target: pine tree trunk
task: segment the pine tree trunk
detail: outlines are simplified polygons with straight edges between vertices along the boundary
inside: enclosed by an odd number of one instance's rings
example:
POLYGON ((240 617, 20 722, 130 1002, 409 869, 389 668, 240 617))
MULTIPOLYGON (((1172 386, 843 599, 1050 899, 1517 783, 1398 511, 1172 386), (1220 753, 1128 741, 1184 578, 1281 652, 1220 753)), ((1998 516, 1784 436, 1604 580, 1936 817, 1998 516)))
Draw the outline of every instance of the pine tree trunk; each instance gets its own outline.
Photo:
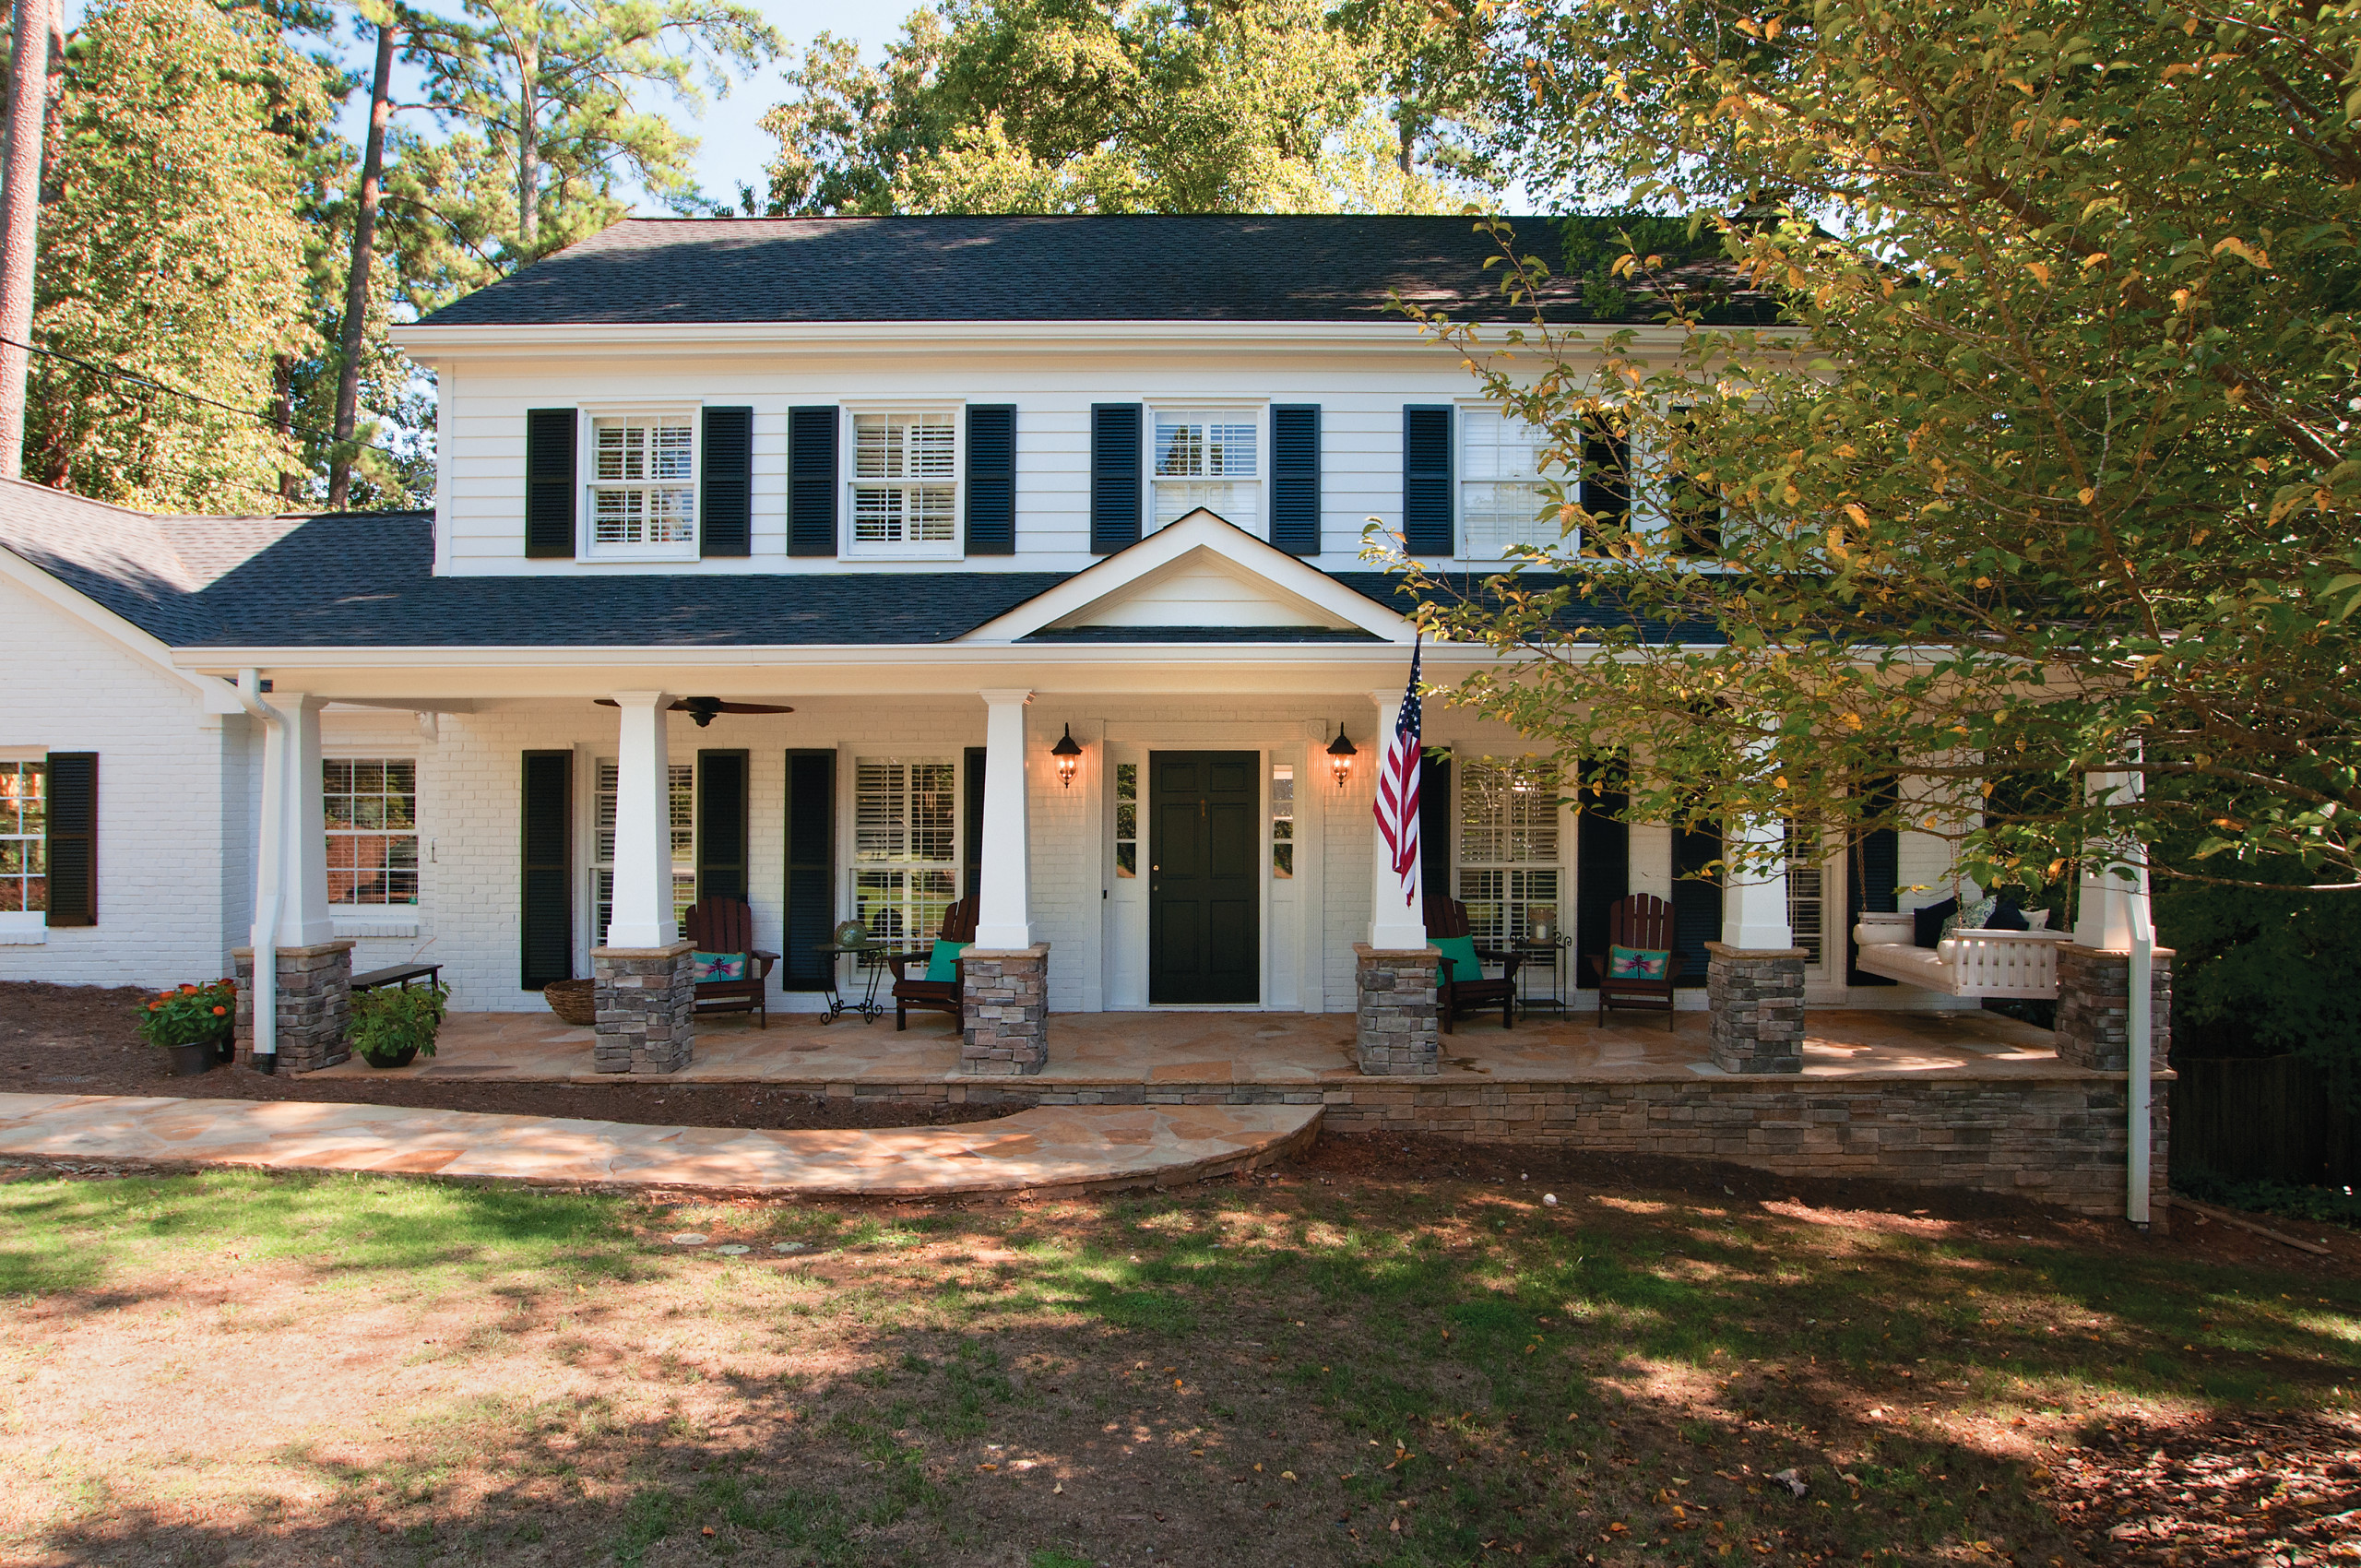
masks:
POLYGON ((537 244, 538 213, 538 107, 536 91, 539 62, 537 40, 529 38, 520 42, 518 55, 520 91, 517 139, 520 249, 529 255, 537 244))
POLYGON ((5 189, 0 191, 0 478, 21 479, 43 148, 52 8, 51 0, 14 0, 5 189))
POLYGON ((327 506, 333 511, 343 511, 349 501, 352 442, 357 422, 357 393, 367 315, 374 227, 380 199, 385 143, 390 110, 390 77, 395 47, 395 31, 390 20, 378 27, 370 105, 370 117, 356 212, 341 338, 341 350, 333 434, 336 445, 332 457, 327 506))

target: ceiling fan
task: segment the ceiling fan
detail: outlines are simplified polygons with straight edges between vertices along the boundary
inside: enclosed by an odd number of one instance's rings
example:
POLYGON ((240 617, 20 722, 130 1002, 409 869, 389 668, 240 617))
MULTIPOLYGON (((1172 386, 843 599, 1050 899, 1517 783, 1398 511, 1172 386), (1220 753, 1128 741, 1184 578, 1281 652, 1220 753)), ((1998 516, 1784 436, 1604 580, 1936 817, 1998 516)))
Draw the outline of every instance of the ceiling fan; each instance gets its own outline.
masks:
MULTIPOLYGON (((718 713, 761 715, 792 713, 792 707, 728 701, 709 696, 692 696, 677 700, 670 705, 670 711, 687 712, 699 729, 708 727, 718 713)), ((619 707, 613 699, 595 699, 599 706, 619 707)))

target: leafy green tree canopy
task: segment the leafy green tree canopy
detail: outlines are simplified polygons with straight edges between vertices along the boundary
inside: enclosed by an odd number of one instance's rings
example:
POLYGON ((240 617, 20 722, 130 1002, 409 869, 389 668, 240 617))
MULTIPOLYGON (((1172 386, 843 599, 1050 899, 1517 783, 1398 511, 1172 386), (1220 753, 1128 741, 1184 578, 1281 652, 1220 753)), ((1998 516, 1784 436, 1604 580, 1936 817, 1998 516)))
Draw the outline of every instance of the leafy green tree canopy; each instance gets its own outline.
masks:
MULTIPOLYGON (((1457 598, 1428 573, 1439 626, 1541 657, 1462 695, 1579 758, 1623 757, 1634 816, 1687 822, 1786 818, 1842 830, 1905 824, 1952 837, 1965 872, 1999 884, 2053 879, 2092 843, 2159 845, 2156 871, 2182 878, 2361 887, 2361 673, 2355 667, 2361 382, 2361 6, 2173 0, 1826 0, 1765 13, 1726 0, 1531 0, 1494 117, 1528 177, 1679 216, 1721 250, 1725 270, 1784 301, 1782 326, 1720 325, 1670 281, 1680 258, 1636 234, 1608 270, 1646 305, 1615 326, 1506 332, 1433 323, 1505 405, 1541 430, 1552 482, 1512 587, 1457 598), (2087 774, 2122 766, 2145 788, 2085 799, 2087 774), (1931 782, 1902 794, 1877 785, 1900 771, 1931 782)), ((1530 232, 1510 244, 1509 287, 1529 287, 1548 270, 1530 232)), ((1774 861, 1778 846, 1732 844, 1733 863, 1774 861)))
POLYGON ((1318 0, 945 0, 911 16, 880 67, 863 65, 853 43, 823 33, 786 77, 798 95, 764 120, 780 144, 763 208, 773 213, 1440 210, 1486 190, 1489 170, 1465 141, 1484 21, 1448 0, 1364 0, 1333 12, 1318 0))

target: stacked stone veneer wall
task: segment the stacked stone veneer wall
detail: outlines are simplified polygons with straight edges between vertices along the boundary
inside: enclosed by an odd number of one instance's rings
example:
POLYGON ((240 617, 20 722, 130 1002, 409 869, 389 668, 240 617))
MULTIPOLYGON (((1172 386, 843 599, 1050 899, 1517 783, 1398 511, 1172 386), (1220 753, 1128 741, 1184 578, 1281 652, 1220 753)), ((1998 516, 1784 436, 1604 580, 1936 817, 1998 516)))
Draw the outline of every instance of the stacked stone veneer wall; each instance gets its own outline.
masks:
MULTIPOLYGON (((353 944, 347 940, 279 950, 276 1010, 277 1027, 275 1072, 308 1072, 342 1063, 350 1058, 349 1038, 353 944)), ((234 1040, 235 1059, 241 1065, 254 1066, 254 962, 251 948, 233 949, 236 998, 234 1040)))
POLYGON ((970 948, 962 959, 963 1022, 960 1070, 966 1074, 1028 1075, 1039 1073, 1048 1063, 1048 944, 1037 944, 1024 951, 981 952, 970 948))
POLYGON ((1437 955, 1431 950, 1384 951, 1356 943, 1357 976, 1356 1057, 1360 1073, 1375 1076, 1434 1075, 1439 1070, 1437 955))
POLYGON ((692 1060, 694 993, 693 944, 683 941, 660 949, 594 949, 596 1020, 593 1066, 598 1073, 668 1074, 686 1067, 692 1060))
MULTIPOLYGON (((2060 1061, 2073 1066, 2118 1073, 2128 1070, 2130 955, 2069 944, 2058 950, 2058 990, 2055 1028, 2056 1046, 2060 1061)), ((2155 948, 2151 979, 2151 1034, 2153 1070, 2163 1070, 2167 1065, 2171 1034, 2172 949, 2155 948)))
POLYGON ((1723 1071, 1734 1073, 1786 1074, 1800 1072, 1805 1017, 1804 995, 1805 966, 1809 956, 1804 949, 1743 950, 1717 942, 1707 942, 1711 1061, 1723 1071))
MULTIPOLYGON (((777 1084, 843 1099, 1019 1106, 1071 1104, 1313 1104, 1324 1106, 1323 1129, 1340 1133, 1418 1133, 1475 1141, 1572 1147, 1587 1152, 1724 1160, 1797 1177, 1879 1181, 2008 1194, 2094 1215, 2118 1215, 2124 1210, 2127 1128, 2123 1075, 2063 1070, 2052 1075, 1999 1079, 1890 1075, 1809 1080, 1790 1075, 1655 1078, 1626 1081, 1493 1081, 1457 1072, 1429 1079, 1352 1077, 1299 1085, 1075 1083, 1072 1081, 777 1084)), ((2164 1224, 2169 1138, 2163 1082, 2153 1096, 2152 1187, 2156 1228, 2164 1224)))

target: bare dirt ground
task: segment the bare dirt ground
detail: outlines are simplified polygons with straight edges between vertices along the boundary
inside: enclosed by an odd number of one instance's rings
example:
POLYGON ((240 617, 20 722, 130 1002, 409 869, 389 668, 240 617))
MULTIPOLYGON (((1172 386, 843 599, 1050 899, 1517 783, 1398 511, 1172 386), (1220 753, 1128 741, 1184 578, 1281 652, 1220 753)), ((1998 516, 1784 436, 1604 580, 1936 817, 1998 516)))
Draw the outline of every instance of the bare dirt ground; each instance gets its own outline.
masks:
POLYGON ((353 1102, 515 1114, 576 1117, 647 1123, 772 1129, 885 1127, 985 1120, 1008 1113, 1006 1108, 835 1099, 749 1084, 552 1084, 281 1076, 227 1067, 192 1077, 171 1076, 166 1055, 139 1039, 134 1021, 148 994, 136 988, 102 988, 0 981, 0 1092, 176 1096, 184 1098, 353 1102))

